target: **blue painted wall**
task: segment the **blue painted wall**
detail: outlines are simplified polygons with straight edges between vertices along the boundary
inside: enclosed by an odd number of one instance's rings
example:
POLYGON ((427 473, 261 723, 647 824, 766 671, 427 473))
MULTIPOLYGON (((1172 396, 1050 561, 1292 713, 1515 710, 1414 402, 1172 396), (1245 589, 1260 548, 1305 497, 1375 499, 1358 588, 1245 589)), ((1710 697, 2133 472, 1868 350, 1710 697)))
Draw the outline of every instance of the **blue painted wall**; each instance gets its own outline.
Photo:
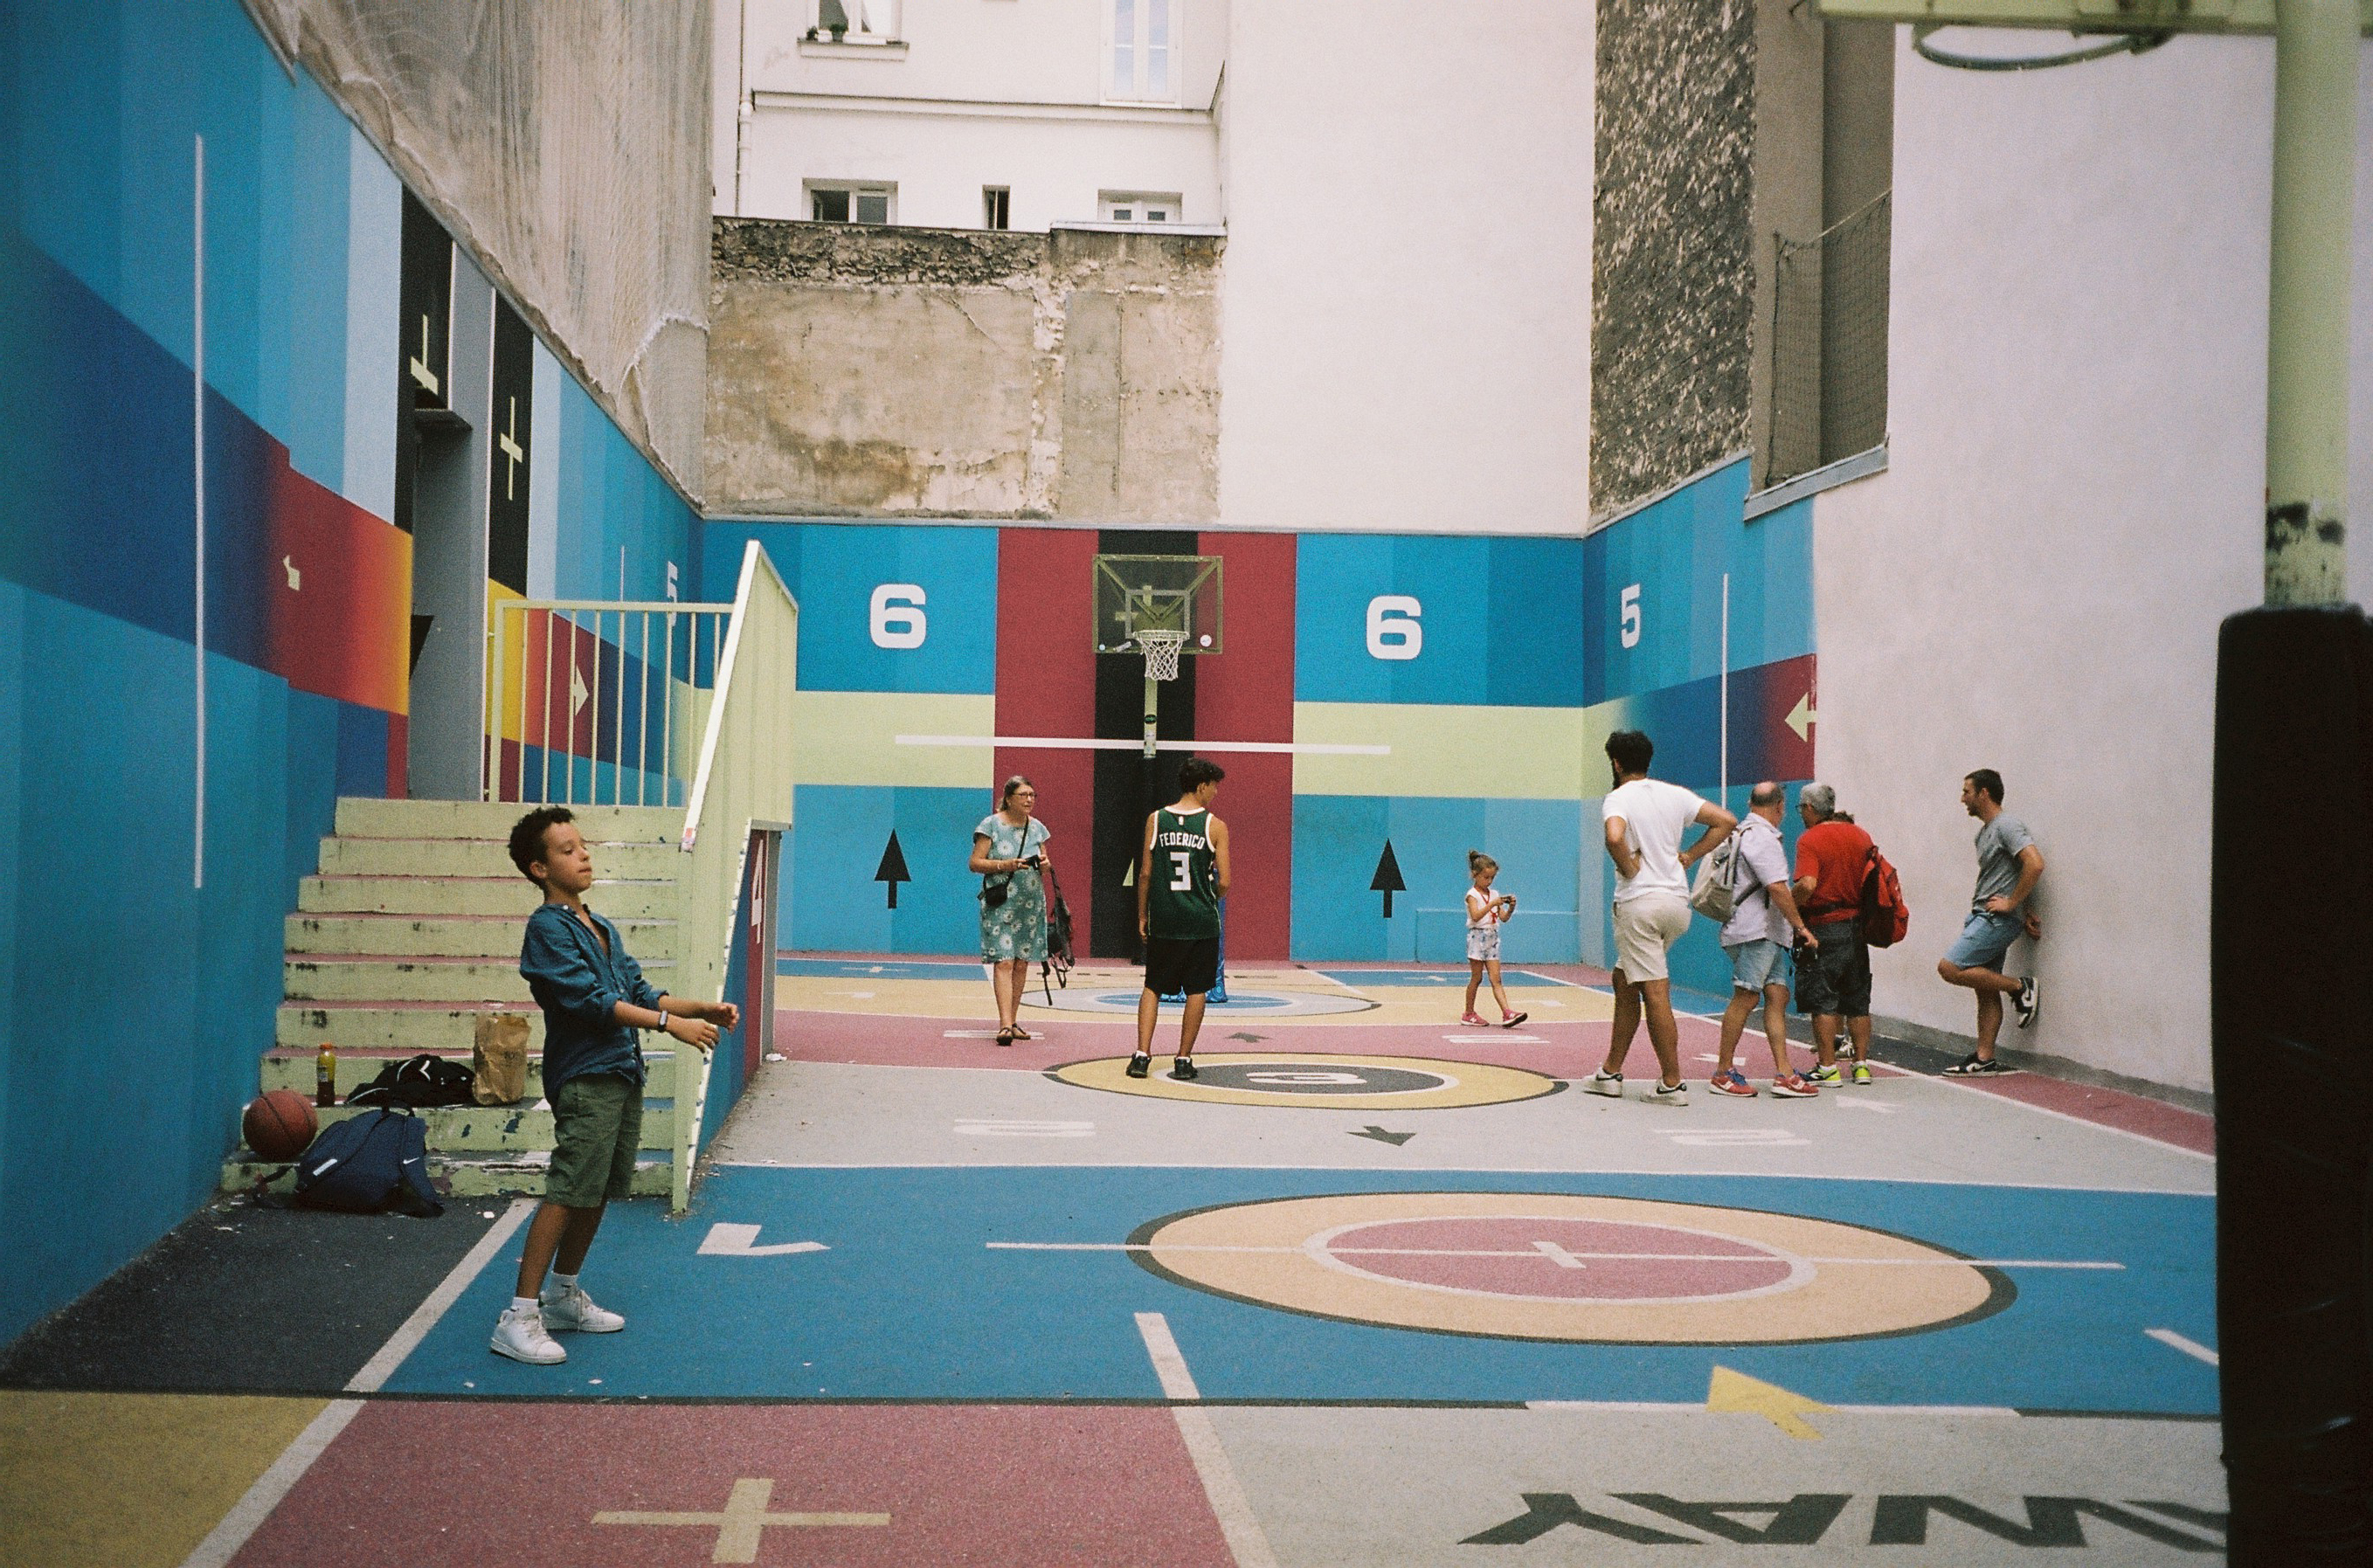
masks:
MULTIPOLYGON (((284 450, 288 471, 343 497, 361 529, 388 534, 393 464, 397 179, 313 81, 285 73, 234 0, 0 0, 0 1342, 65 1303, 184 1218, 216 1186, 281 1000, 282 923, 342 794, 380 794, 387 778, 391 712, 302 689, 307 649, 271 651, 266 579, 251 559, 281 520, 256 479, 284 450), (205 329, 209 439, 206 878, 193 887, 196 755, 192 404, 194 144, 205 138, 205 329), (103 1149, 87 1137, 94 1114, 112 1137, 103 1149)), ((558 449, 542 454, 558 505, 543 547, 584 591, 614 592, 618 545, 626 545, 631 590, 660 598, 667 559, 690 567, 694 515, 575 383, 564 381, 558 449)))

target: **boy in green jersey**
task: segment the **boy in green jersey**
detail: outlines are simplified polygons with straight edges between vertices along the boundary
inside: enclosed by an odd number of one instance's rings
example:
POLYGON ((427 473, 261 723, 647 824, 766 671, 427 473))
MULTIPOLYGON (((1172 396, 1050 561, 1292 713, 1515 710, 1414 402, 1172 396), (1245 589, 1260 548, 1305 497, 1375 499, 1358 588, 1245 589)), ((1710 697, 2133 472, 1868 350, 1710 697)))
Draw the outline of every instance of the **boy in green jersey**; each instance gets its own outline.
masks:
POLYGON ((1219 902, 1231 885, 1227 827, 1209 810, 1224 771, 1208 760, 1193 756, 1180 765, 1178 801, 1148 815, 1137 874, 1139 926, 1146 949, 1146 977, 1138 1009, 1138 1045, 1126 1071, 1131 1078, 1147 1076, 1161 994, 1184 992, 1182 1032, 1171 1076, 1185 1081, 1198 1076, 1190 1056, 1204 1015, 1207 994, 1217 980, 1221 928, 1219 902))

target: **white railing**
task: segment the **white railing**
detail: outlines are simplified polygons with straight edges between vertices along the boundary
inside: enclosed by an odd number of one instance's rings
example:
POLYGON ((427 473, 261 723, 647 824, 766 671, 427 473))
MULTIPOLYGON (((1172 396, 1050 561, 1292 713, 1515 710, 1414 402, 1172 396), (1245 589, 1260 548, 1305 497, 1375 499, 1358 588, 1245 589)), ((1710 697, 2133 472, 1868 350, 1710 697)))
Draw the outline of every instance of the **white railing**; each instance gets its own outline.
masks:
MULTIPOLYGON (((792 812, 792 714, 797 665, 798 607, 758 542, 747 544, 719 658, 688 798, 681 847, 690 861, 680 880, 684 897, 677 977, 685 994, 724 1000, 738 898, 754 830, 789 830, 792 812)), ((714 1061, 696 1050, 680 1047, 676 1053, 677 1116, 673 1206, 685 1208, 714 1061)), ((761 962, 772 963, 773 932, 764 932, 761 962)), ((744 1017, 744 1030, 763 1029, 769 1021, 744 1017)))
POLYGON ((672 603, 498 600, 491 605, 482 766, 482 798, 488 801, 582 804, 677 806, 686 803, 721 664, 733 605, 672 603))

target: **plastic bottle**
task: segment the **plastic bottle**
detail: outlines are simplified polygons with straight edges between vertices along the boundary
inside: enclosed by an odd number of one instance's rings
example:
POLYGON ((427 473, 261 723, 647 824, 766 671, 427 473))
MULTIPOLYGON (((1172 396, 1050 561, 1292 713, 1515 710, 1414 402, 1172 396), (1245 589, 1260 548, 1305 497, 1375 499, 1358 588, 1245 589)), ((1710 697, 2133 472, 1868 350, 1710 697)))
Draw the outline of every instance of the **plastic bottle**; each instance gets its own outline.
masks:
POLYGON ((325 1041, 320 1047, 317 1056, 316 1081, 316 1103, 318 1106, 328 1107, 337 1105, 336 1082, 336 1048, 333 1043, 325 1041))

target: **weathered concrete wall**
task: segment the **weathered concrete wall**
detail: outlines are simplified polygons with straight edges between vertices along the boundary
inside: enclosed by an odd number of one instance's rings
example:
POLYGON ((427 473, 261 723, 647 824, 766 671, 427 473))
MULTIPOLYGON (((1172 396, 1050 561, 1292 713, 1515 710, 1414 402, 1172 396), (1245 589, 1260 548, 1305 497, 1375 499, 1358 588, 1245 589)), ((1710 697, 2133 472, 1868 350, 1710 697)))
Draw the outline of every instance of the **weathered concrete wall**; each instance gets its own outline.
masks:
POLYGON ((1602 516, 1748 447, 1755 262, 1752 222, 1757 41, 1750 1, 1598 0, 1592 376, 1591 505, 1602 516))
POLYGON ((1217 277, 1222 241, 1210 237, 1056 230, 1053 234, 878 228, 719 218, 714 234, 706 470, 709 509, 726 515, 954 515, 1193 524, 1216 521, 1219 333, 1217 277))

